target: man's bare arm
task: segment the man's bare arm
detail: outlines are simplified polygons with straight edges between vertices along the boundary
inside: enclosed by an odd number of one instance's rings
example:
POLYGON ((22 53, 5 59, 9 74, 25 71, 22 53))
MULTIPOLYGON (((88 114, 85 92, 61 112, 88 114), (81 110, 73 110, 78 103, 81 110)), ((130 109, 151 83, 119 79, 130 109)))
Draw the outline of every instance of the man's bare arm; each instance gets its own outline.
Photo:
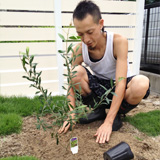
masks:
POLYGON ((116 69, 116 87, 115 92, 117 96, 113 96, 111 106, 108 113, 106 118, 104 122, 99 128, 96 133, 95 136, 97 136, 96 142, 101 143, 105 143, 105 141, 109 141, 112 131, 112 126, 115 118, 119 109, 121 103, 124 96, 126 83, 126 79, 124 79, 119 82, 118 81, 119 78, 122 77, 126 77, 127 75, 127 60, 128 48, 128 44, 127 40, 123 37, 119 35, 115 35, 114 40, 114 56, 117 60, 116 69))
POLYGON ((115 117, 118 111, 122 101, 124 97, 125 89, 126 85, 127 69, 128 66, 127 65, 128 46, 128 42, 127 39, 121 36, 117 35, 115 35, 114 44, 114 55, 117 60, 116 67, 116 85, 115 92, 117 96, 113 96, 113 97, 110 109, 107 116, 107 120, 111 121, 112 124, 113 122, 115 117), (124 79, 119 82, 119 78, 121 77, 122 77, 126 78, 124 79))

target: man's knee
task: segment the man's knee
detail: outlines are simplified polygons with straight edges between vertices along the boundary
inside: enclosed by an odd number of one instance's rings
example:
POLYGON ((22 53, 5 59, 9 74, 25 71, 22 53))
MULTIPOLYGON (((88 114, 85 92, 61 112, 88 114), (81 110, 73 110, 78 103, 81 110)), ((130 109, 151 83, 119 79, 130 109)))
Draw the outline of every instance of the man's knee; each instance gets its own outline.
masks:
POLYGON ((73 79, 72 77, 72 79, 74 83, 76 83, 80 82, 83 78, 85 74, 86 70, 85 72, 84 66, 83 68, 81 65, 77 65, 79 66, 76 66, 72 72, 73 79))
POLYGON ((149 80, 146 76, 140 75, 133 77, 131 81, 131 86, 130 86, 132 90, 133 95, 135 92, 135 95, 140 96, 145 96, 146 93, 149 88, 149 80))

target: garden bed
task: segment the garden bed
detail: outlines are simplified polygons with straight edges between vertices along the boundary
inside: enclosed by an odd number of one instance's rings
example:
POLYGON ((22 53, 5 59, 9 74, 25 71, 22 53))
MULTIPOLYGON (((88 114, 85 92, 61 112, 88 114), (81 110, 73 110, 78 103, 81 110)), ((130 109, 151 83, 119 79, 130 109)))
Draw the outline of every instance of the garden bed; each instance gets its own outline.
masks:
MULTIPOLYGON (((79 146, 79 150, 78 154, 73 155, 70 150, 69 145, 66 150, 66 147, 69 142, 71 131, 66 134, 62 134, 60 140, 60 144, 56 146, 56 139, 51 137, 52 130, 42 131, 44 130, 37 130, 35 125, 36 121, 36 117, 31 116, 23 118, 23 128, 20 134, 14 134, 4 137, 0 136, 0 157, 5 157, 17 155, 21 156, 23 155, 34 156, 42 160, 86 160, 103 160, 103 153, 109 149, 122 141, 124 141, 130 145, 131 149, 134 154, 136 160, 159 160, 160 154, 160 136, 156 137, 150 137, 140 132, 135 128, 127 122, 123 122, 123 126, 118 132, 113 132, 109 143, 101 144, 96 143, 94 135, 96 131, 103 121, 94 122, 90 124, 84 125, 77 124, 73 132, 73 136, 78 137, 79 146)), ((131 116, 137 113, 142 112, 146 112, 157 109, 160 110, 160 96, 151 94, 147 100, 143 100, 136 109, 127 114, 131 116)))

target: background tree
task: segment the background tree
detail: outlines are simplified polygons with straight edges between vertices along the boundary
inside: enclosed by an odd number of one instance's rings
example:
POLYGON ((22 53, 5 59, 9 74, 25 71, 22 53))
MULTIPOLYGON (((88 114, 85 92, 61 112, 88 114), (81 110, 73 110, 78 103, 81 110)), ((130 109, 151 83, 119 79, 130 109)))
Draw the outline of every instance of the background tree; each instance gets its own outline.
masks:
MULTIPOLYGON (((160 0, 145 0, 145 4, 149 4, 153 3, 160 2, 160 0)), ((137 1, 135 0, 127 0, 130 1, 137 1)))
POLYGON ((145 0, 145 4, 149 4, 153 3, 160 2, 160 0, 145 0))

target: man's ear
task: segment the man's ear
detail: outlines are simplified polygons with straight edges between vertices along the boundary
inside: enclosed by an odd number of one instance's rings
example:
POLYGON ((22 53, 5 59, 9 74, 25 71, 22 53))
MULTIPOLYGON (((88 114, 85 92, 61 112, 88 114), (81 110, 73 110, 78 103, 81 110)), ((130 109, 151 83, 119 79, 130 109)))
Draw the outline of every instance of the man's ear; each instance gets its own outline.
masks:
POLYGON ((99 24, 101 28, 100 28, 101 30, 104 26, 104 19, 100 19, 99 22, 99 24))

